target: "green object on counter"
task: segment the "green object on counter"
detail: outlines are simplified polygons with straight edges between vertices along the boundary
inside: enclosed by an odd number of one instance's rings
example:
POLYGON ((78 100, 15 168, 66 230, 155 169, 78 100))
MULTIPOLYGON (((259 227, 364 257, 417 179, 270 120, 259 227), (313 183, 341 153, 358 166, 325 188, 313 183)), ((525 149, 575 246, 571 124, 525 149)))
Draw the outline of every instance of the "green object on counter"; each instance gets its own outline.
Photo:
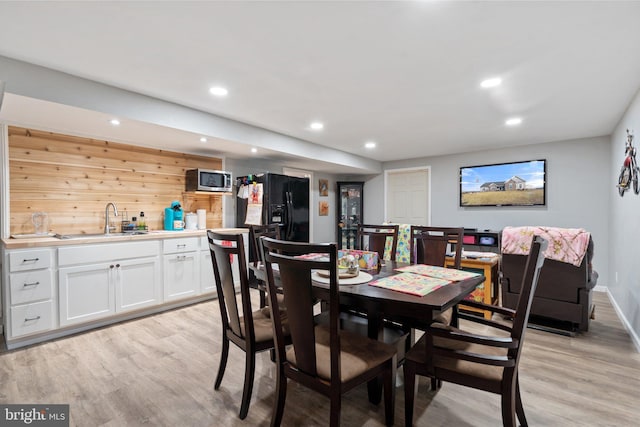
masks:
POLYGON ((145 216, 144 212, 140 212, 140 214, 137 223, 137 228, 140 229, 146 229, 146 225, 145 216))

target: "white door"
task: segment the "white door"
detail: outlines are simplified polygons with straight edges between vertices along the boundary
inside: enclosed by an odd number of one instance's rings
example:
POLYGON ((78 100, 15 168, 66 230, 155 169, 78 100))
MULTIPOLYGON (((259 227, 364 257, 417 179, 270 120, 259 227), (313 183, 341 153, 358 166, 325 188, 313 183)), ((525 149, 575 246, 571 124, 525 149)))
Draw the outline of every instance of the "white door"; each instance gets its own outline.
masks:
POLYGON ((425 167, 405 169, 389 170, 385 171, 385 221, 392 223, 418 225, 430 225, 430 167, 425 167))

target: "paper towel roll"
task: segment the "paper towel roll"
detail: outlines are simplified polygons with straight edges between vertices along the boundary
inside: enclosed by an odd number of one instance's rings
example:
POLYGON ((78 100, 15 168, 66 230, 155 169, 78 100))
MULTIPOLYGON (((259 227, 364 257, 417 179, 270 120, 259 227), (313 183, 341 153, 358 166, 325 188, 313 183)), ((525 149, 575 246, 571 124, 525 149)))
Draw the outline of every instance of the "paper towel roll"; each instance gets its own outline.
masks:
POLYGON ((198 209, 196 210, 197 218, 197 223, 198 229, 206 229, 206 210, 204 209, 198 209))

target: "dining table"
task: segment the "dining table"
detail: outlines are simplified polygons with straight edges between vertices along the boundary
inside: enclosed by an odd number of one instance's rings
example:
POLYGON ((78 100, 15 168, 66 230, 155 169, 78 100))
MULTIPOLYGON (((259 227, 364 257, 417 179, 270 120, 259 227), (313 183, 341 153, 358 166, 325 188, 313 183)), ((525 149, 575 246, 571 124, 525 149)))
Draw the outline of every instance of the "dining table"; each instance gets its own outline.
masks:
MULTIPOLYGON (((357 284, 339 283, 339 291, 340 305, 360 313, 367 317, 367 336, 373 339, 382 340, 384 322, 391 320, 411 328, 428 327, 433 321, 434 315, 458 304, 480 284, 485 280, 484 276, 480 274, 467 277, 461 280, 453 281, 422 296, 371 285, 376 280, 400 274, 402 268, 410 266, 410 264, 386 260, 380 263, 377 269, 363 271, 369 274, 372 279, 357 284)), ((329 301, 329 284, 325 281, 319 281, 313 280, 313 287, 314 296, 321 301, 329 301)), ((372 381, 368 387, 370 401, 376 403, 380 401, 381 391, 381 385, 379 381, 372 381)), ((250 263, 250 268, 259 280, 267 280, 265 268, 261 263, 250 263)), ((277 281, 277 270, 274 270, 275 277, 277 281)))

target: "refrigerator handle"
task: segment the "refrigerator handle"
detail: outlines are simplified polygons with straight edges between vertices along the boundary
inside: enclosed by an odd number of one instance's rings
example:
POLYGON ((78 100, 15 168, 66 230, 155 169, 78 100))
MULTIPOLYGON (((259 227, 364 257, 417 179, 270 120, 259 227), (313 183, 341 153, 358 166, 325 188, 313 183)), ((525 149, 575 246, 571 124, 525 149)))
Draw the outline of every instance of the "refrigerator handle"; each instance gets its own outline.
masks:
POLYGON ((292 197, 291 192, 285 192, 286 202, 286 229, 286 240, 291 240, 293 237, 293 214, 292 197))

